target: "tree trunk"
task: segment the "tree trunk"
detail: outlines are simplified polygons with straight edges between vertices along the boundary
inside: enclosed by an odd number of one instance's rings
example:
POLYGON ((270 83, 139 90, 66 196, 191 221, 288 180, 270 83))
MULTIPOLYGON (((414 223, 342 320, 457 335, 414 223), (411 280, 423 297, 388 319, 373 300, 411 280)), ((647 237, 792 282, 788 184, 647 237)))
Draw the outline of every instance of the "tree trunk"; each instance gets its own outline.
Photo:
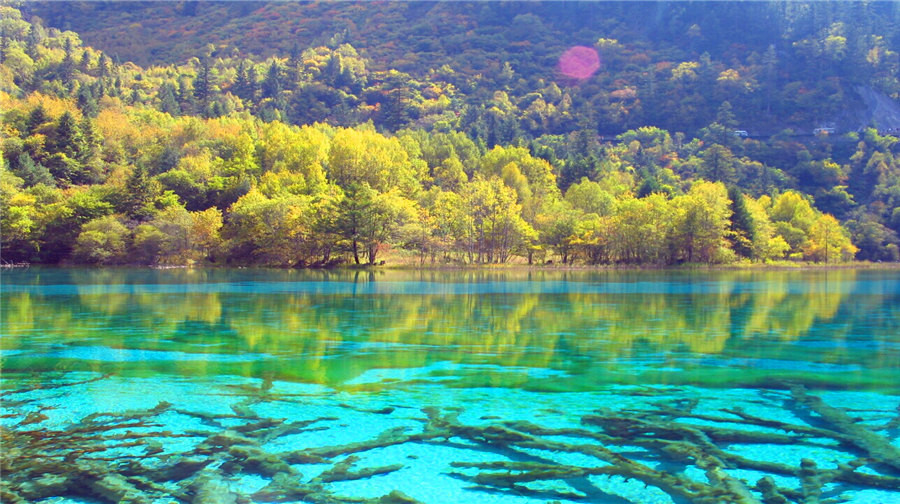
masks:
POLYGON ((370 245, 367 247, 367 251, 369 259, 369 265, 374 265, 376 261, 377 250, 378 246, 377 244, 373 244, 375 245, 370 245))

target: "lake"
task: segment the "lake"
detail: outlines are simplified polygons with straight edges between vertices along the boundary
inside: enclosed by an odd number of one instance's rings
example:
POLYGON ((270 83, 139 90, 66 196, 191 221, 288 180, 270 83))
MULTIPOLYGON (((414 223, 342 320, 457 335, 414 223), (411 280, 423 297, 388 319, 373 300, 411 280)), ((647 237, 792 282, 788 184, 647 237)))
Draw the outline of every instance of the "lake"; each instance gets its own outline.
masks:
POLYGON ((2 280, 2 502, 145 502, 600 503, 604 504, 813 502, 900 503, 900 270, 853 270, 659 272, 486 270, 468 271, 365 271, 66 269, 4 270, 2 280))

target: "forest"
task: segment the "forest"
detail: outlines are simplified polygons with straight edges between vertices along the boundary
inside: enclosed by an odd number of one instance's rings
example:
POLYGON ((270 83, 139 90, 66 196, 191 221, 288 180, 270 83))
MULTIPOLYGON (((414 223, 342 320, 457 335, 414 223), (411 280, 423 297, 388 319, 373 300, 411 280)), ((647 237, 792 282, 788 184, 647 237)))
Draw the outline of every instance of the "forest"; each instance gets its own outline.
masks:
POLYGON ((0 252, 5 263, 128 265, 248 265, 320 267, 342 264, 461 264, 540 263, 634 265, 720 264, 782 262, 900 261, 900 4, 885 2, 429 3, 282 2, 26 3, 0 2, 0 252), (576 78, 563 72, 559 57, 576 45, 600 56, 597 70, 576 78))

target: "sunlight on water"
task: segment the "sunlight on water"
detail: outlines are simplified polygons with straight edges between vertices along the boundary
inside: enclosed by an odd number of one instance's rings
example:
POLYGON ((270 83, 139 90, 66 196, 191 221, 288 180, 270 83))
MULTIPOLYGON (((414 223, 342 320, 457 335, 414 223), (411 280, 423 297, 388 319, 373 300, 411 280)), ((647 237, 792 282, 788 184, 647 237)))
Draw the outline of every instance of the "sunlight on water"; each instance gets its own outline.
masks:
POLYGON ((900 331, 900 274, 894 271, 553 272, 483 271, 462 272, 205 270, 80 270, 32 268, 3 274, 2 324, 4 491, 30 502, 60 496, 71 502, 116 502, 131 497, 143 502, 227 502, 351 502, 549 502, 648 503, 693 501, 721 491, 750 503, 774 494, 799 503, 812 491, 848 502, 900 502, 900 331))

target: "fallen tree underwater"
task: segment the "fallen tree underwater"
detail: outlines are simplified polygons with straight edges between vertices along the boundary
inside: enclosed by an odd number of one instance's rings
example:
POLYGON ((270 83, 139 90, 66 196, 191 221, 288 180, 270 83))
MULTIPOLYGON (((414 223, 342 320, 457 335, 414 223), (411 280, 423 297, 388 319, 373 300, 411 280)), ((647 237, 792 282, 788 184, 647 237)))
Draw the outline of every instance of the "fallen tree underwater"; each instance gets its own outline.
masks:
MULTIPOLYGON (((736 408, 724 408, 715 413, 700 411, 697 398, 650 402, 645 409, 599 410, 582 416, 578 427, 548 428, 529 421, 492 421, 471 426, 458 420, 462 409, 423 408, 414 418, 422 424, 421 430, 402 427, 388 429, 371 439, 345 444, 276 451, 265 448, 268 443, 293 434, 328 430, 335 417, 292 420, 259 416, 253 407, 270 402, 298 401, 297 397, 270 392, 271 384, 238 390, 230 413, 193 412, 163 401, 149 409, 91 414, 63 428, 45 426, 47 408, 33 392, 43 388, 57 390, 110 378, 106 375, 92 379, 4 391, 2 440, 0 501, 19 504, 57 496, 82 497, 104 502, 151 503, 161 499, 183 503, 225 503, 282 502, 399 504, 419 502, 398 490, 373 498, 342 496, 329 484, 369 478, 404 470, 405 464, 363 466, 359 455, 382 448, 412 444, 437 444, 491 453, 505 459, 491 462, 450 461, 445 474, 469 483, 472 491, 494 492, 556 500, 621 503, 632 502, 606 491, 596 478, 621 478, 638 481, 668 495, 676 504, 829 504, 847 501, 846 491, 876 489, 900 492, 900 450, 890 442, 900 428, 900 412, 882 411, 877 424, 852 417, 851 411, 831 406, 798 383, 766 391, 806 423, 759 417, 736 408), (750 457, 740 448, 755 445, 800 446, 840 451, 848 461, 831 468, 820 467, 811 457, 796 465, 750 457), (240 475, 255 475, 269 482, 252 493, 240 493, 230 483, 240 475), (166 429, 166 420, 175 414, 203 427, 174 432, 166 429), (166 441, 177 438, 194 441, 193 448, 179 454, 166 449, 166 441), (556 460, 560 454, 574 454, 592 462, 576 465, 556 460), (318 467, 319 475, 306 479, 301 472, 306 465, 318 467), (733 474, 737 471, 759 473, 755 481, 733 474)), ((399 409, 357 410, 374 415, 402 414, 399 409)))

